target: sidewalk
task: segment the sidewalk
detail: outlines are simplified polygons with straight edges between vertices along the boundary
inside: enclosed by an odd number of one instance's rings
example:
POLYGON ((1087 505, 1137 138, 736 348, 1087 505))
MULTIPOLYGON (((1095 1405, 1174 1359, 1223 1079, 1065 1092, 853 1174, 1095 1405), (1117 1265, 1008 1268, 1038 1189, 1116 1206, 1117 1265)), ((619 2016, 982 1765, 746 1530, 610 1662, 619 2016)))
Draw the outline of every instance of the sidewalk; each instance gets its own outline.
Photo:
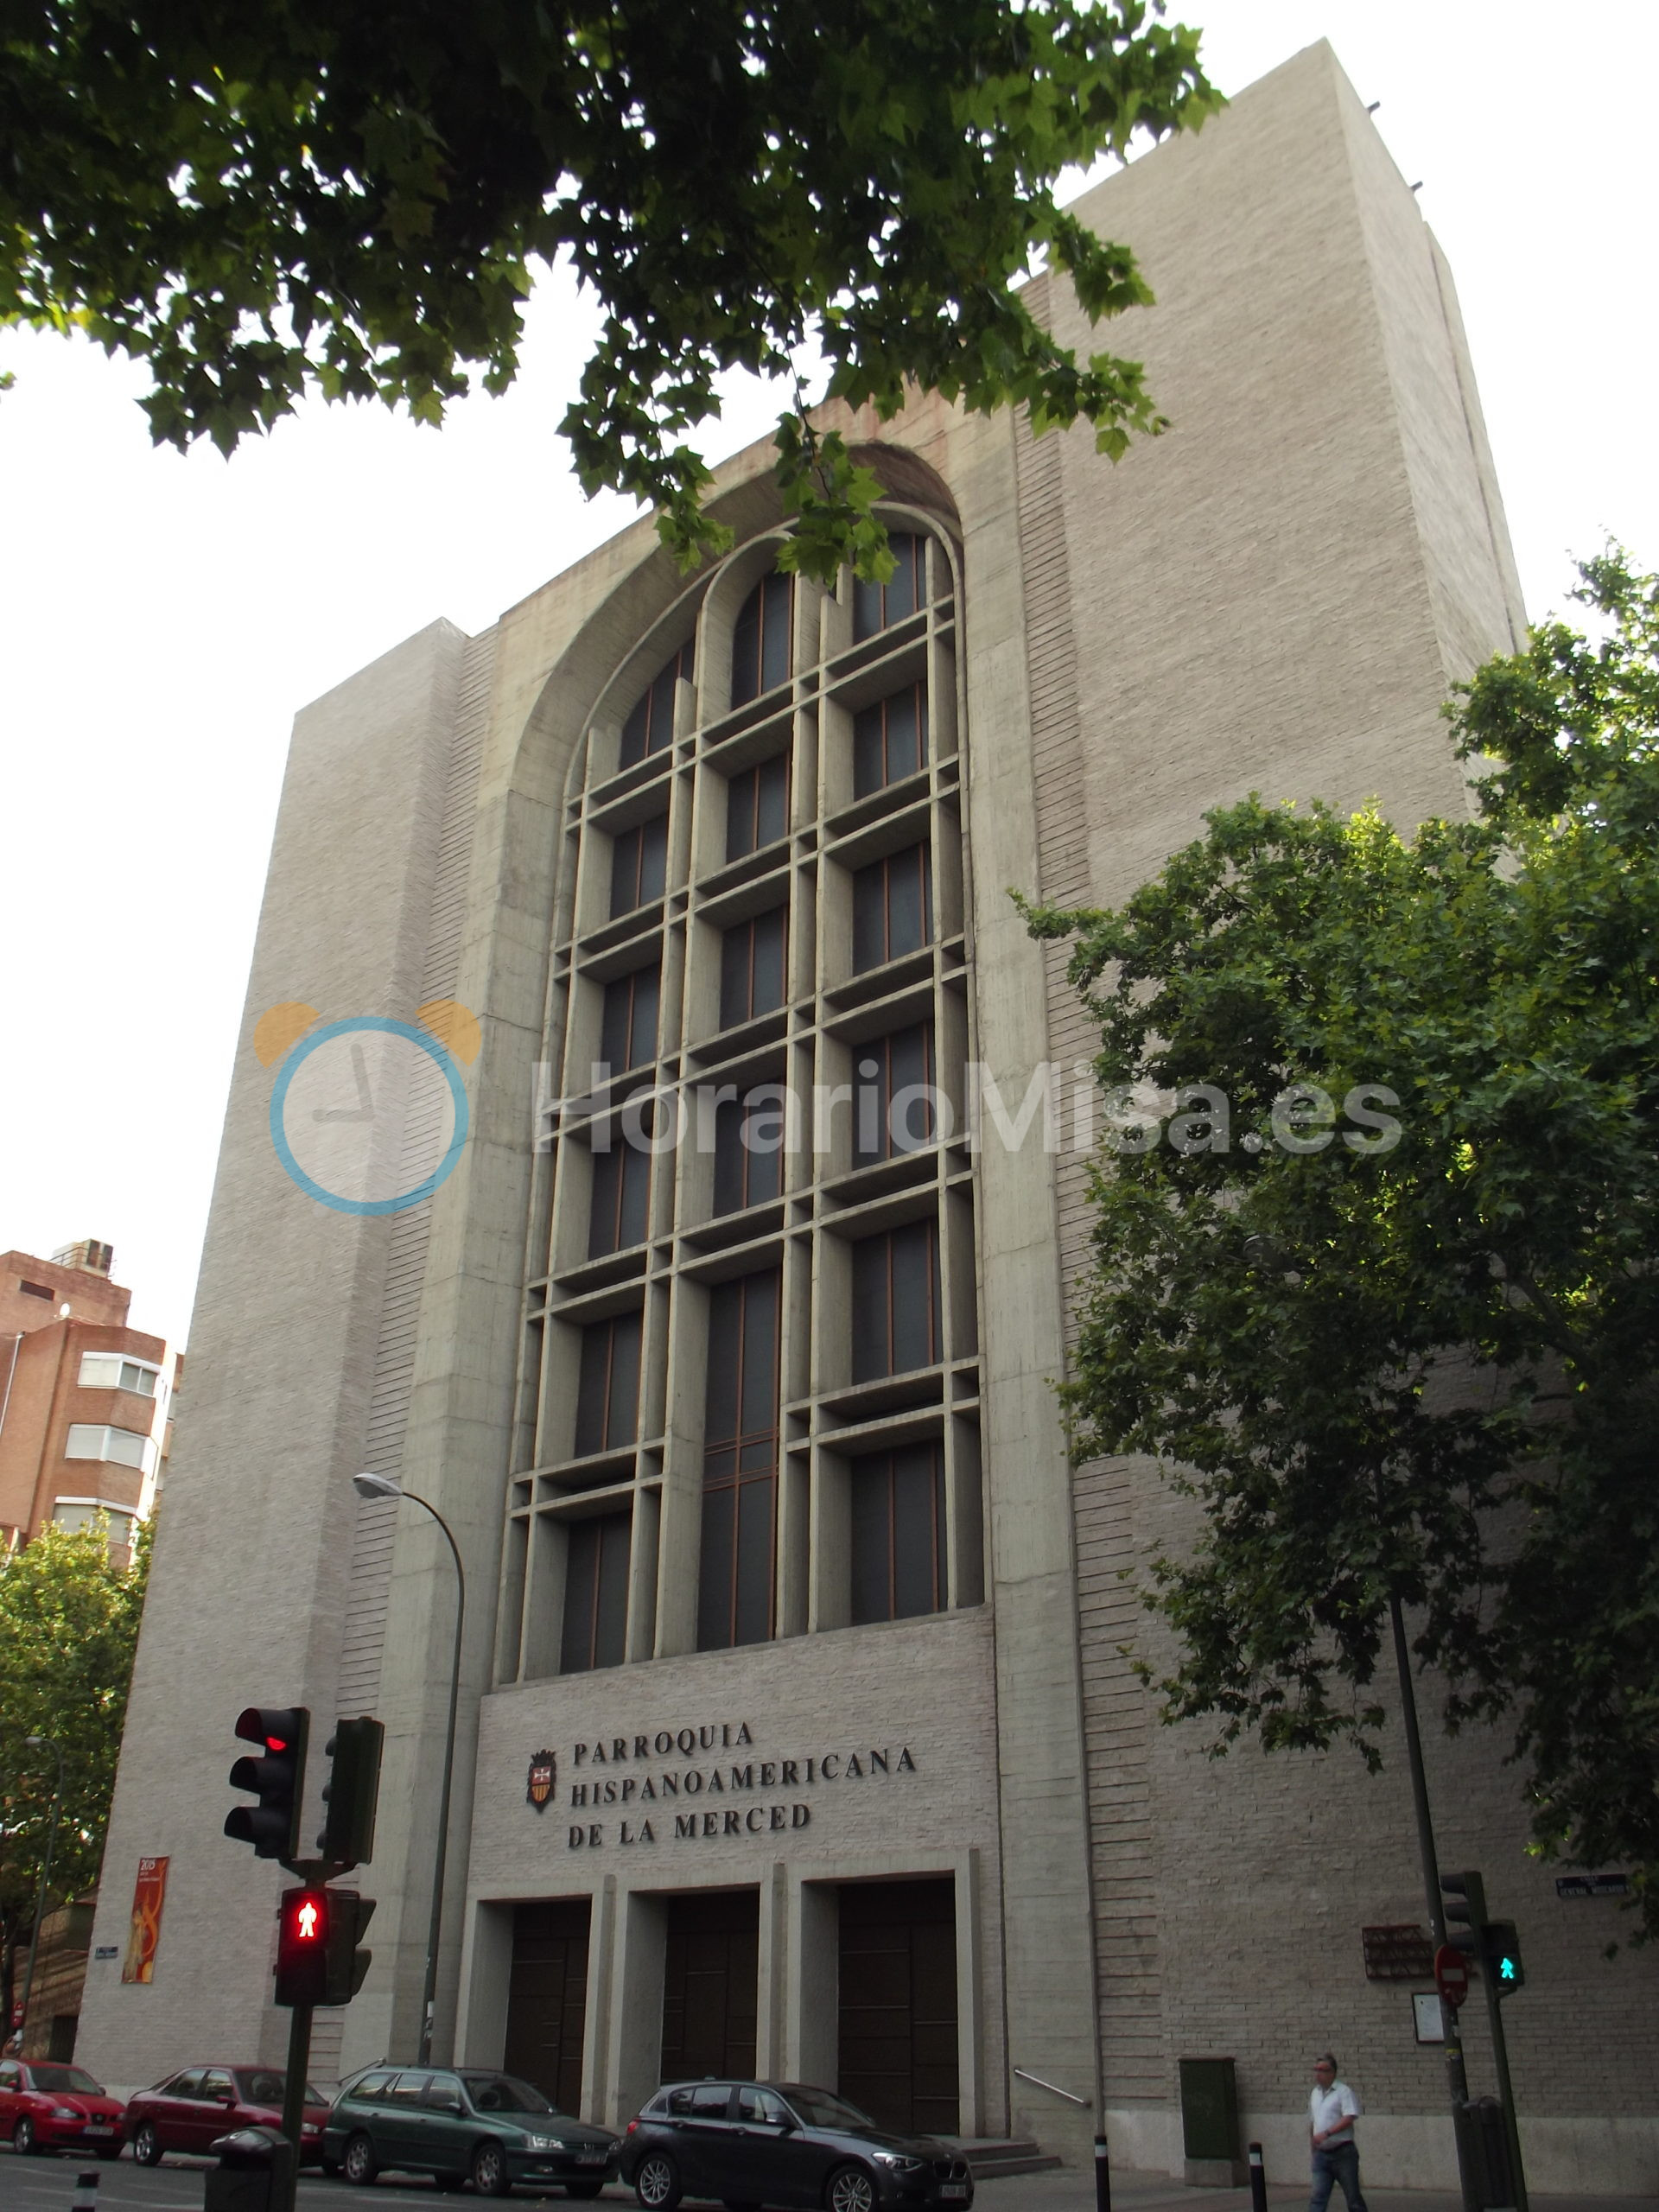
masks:
MULTIPOLYGON (((1190 2188, 1166 2174, 1114 2168, 1111 2177, 1112 2212, 1250 2212, 1249 2185, 1239 2189, 1190 2188)), ((1092 2171, 1070 2170, 979 2181, 976 2193, 980 2212, 1095 2212, 1095 2187, 1092 2171)), ((1533 2192, 1529 2201, 1534 2212, 1656 2212, 1659 2198, 1630 2196, 1546 2196, 1533 2192)), ((1462 2200, 1455 2191, 1366 2190, 1368 2212, 1462 2212, 1462 2200)), ((1306 2206, 1307 2182, 1270 2182, 1268 2195, 1273 2208, 1306 2206)), ((1346 2212, 1339 2190, 1332 2196, 1332 2212, 1346 2212)))

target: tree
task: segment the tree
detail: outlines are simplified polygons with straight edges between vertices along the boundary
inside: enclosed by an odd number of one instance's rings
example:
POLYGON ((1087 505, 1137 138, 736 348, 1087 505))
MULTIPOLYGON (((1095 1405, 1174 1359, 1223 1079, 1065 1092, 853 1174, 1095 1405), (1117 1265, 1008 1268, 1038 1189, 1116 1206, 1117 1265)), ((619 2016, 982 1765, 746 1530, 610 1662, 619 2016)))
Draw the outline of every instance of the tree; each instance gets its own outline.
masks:
POLYGON ((148 1572, 150 1529, 140 1523, 128 1565, 111 1560, 107 1522, 101 1516, 73 1531, 50 1523, 0 1567, 0 2002, 9 2020, 19 1942, 31 1928, 57 1779, 56 1753, 26 1744, 30 1735, 48 1738, 64 1751, 65 1787, 46 1908, 81 1893, 98 1880, 148 1572))
POLYGON ((1203 1510, 1196 1548, 1152 1564, 1147 1601, 1176 1633, 1178 1660, 1159 1686, 1165 1719, 1210 1719, 1218 1751, 1252 1730, 1268 1749, 1353 1742, 1375 1767, 1384 1717, 1372 1688, 1392 1599, 1413 1611, 1417 1661, 1443 1671, 1446 1725, 1508 1715, 1542 1853, 1631 1866, 1645 1934, 1659 1934, 1659 1292, 1651 1234, 1659 1173, 1659 584, 1616 549, 1582 567, 1580 592, 1609 626, 1599 645, 1552 620, 1522 653, 1489 663, 1449 709, 1461 757, 1484 765, 1477 819, 1398 836, 1377 814, 1231 805, 1116 913, 1033 912, 1039 937, 1076 936, 1070 971, 1101 1027, 1100 1080, 1118 1089, 1118 1148, 1096 1172, 1094 1246, 1068 1400, 1078 1451, 1155 1453, 1203 1510), (1160 1094, 1139 1125, 1128 1114, 1130 1086, 1160 1094))
MULTIPOLYGON (((1059 171, 1202 120, 1220 101, 1198 67, 1196 34, 1161 23, 1162 0, 823 1, 815 8, 712 0, 626 0, 616 8, 435 0, 13 0, 0 54, 0 320, 86 330, 149 365, 152 435, 181 446, 205 434, 227 451, 315 387, 332 398, 381 398, 434 423, 476 372, 493 392, 512 383, 532 264, 566 257, 606 311, 602 335, 563 424, 584 487, 616 486, 658 506, 663 538, 685 565, 729 541, 699 505, 710 472, 680 434, 717 411, 715 377, 734 366, 785 378, 810 343, 828 359, 830 397, 893 413, 910 380, 981 411, 1020 402, 1038 428, 1085 418, 1114 457, 1133 433, 1161 427, 1136 365, 1103 353, 1081 364, 1037 327, 1014 290, 1039 255, 1068 276, 1093 320, 1150 298, 1128 249, 1095 238, 1054 201, 1059 171)), ((798 389, 779 432, 779 480, 801 525, 793 558, 826 577, 849 552, 881 568, 886 541, 869 515, 874 481, 804 417, 798 389)))

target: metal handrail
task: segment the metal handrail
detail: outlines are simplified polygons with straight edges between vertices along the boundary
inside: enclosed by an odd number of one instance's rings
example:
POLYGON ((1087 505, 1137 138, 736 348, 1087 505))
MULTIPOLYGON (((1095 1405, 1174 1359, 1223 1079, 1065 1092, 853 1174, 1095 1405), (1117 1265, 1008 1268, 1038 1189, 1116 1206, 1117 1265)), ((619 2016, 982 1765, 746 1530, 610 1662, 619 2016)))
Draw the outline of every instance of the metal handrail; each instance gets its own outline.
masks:
POLYGON ((1072 2104, 1086 2108, 1091 2101, 1086 2098, 1077 2095, 1016 2065, 1012 2070, 1016 2076, 1044 2088, 1072 2104))

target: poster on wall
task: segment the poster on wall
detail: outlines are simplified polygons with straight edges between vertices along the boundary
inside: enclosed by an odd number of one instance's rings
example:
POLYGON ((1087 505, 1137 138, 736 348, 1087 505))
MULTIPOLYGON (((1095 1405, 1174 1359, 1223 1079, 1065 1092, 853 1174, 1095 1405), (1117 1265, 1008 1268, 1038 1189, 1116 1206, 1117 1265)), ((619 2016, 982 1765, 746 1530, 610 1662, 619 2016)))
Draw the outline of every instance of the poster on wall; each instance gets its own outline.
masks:
POLYGON ((140 1858, 135 1888, 127 1948, 122 1971, 123 1983, 151 1983, 165 1895, 168 1859, 164 1856, 140 1858))

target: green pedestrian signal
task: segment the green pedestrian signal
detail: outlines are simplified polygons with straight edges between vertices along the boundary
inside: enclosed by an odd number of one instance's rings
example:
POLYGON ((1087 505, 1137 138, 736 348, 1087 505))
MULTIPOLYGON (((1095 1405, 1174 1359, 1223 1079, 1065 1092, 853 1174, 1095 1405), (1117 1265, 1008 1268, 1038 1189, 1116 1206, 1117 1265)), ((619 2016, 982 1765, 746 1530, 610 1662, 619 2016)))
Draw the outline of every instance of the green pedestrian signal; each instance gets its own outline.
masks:
POLYGON ((1484 1931, 1484 1964, 1493 1987, 1500 1995, 1525 1985, 1525 1968, 1520 1953, 1516 1923, 1506 1920, 1487 1921, 1484 1931))

